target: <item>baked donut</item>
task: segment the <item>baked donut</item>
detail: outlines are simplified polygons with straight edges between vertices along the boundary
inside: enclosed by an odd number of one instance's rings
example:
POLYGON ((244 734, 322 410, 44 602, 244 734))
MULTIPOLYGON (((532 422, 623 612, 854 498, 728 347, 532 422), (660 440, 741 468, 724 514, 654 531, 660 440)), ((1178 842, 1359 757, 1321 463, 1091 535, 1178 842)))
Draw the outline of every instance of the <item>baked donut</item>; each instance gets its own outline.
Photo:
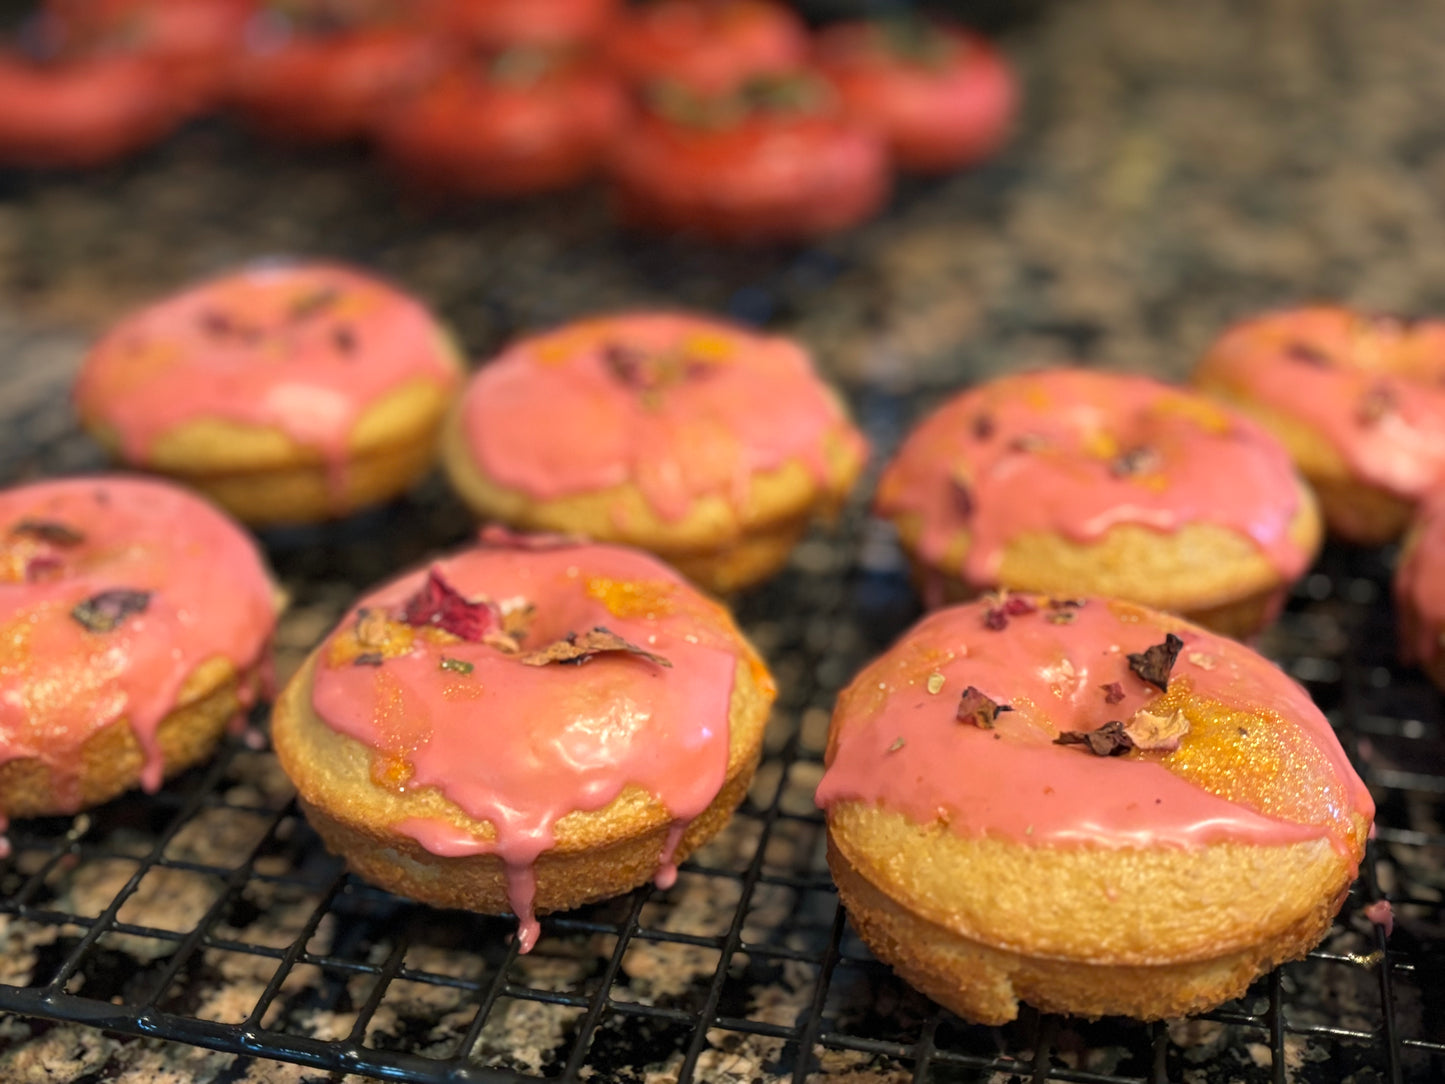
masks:
POLYGON ((656 0, 624 11, 613 23, 603 43, 607 58, 623 77, 639 88, 665 81, 704 96, 729 94, 749 80, 794 72, 807 65, 809 43, 805 26, 797 15, 782 5, 764 0, 656 0))
POLYGON ((418 18, 424 7, 409 6, 407 0, 304 0, 263 0, 243 50, 238 51, 231 65, 227 101, 250 126, 271 137, 295 142, 334 142, 360 138, 369 133, 381 111, 428 83, 442 68, 446 51, 418 18))
POLYGON ((1005 60, 985 39, 964 29, 910 13, 877 20, 834 23, 818 34, 814 60, 839 94, 846 112, 859 123, 883 133, 898 168, 918 173, 945 173, 976 162, 995 152, 1007 137, 1017 110, 1017 83, 1005 60))
POLYGON ((255 525, 312 521, 343 515, 401 492, 433 464, 438 426, 460 380, 460 361, 448 335, 418 302, 374 279, 339 265, 259 265, 209 281, 153 305, 119 323, 92 348, 77 380, 74 399, 82 423, 108 450, 131 465, 175 476, 206 493, 241 519, 255 525))
POLYGON ((841 111, 833 92, 818 76, 799 74, 777 79, 756 79, 727 94, 702 97, 672 82, 652 85, 642 116, 615 147, 608 166, 617 212, 624 223, 659 232, 695 235, 711 241, 746 243, 805 241, 846 229, 873 215, 887 199, 891 183, 886 147, 877 135, 851 122, 841 111))
POLYGON ((1144 377, 1084 370, 1054 370, 1006 376, 966 391, 947 401, 910 434, 881 477, 875 508, 895 523, 931 605, 997 588, 1122 597, 1180 614, 1229 635, 1245 636, 1273 620, 1288 585, 1306 570, 1320 546, 1321 525, 1313 497, 1294 472, 1286 452, 1258 426, 1195 393, 1144 377))
POLYGON ((1416 517, 1405 537, 1396 568, 1393 585, 1400 630, 1401 653, 1405 661, 1420 665, 1437 685, 1445 688, 1445 623, 1445 490, 1437 490, 1420 503, 1416 517))
POLYGON ((551 48, 584 44, 600 38, 615 16, 619 0, 439 0, 435 8, 435 19, 449 32, 487 49, 506 49, 518 46, 551 48))
POLYGON ((365 597, 305 663, 279 699, 272 726, 273 744, 309 819, 328 846, 364 878, 387 889, 434 905, 517 915, 523 953, 538 938, 537 913, 569 908, 630 890, 651 878, 669 888, 678 862, 718 830, 747 791, 774 692, 768 671, 723 608, 700 595, 660 562, 627 549, 492 532, 475 546, 403 577, 365 597))
POLYGON ((251 704, 269 676, 267 649, 281 599, 252 541, 237 525, 199 498, 163 481, 96 476, 37 483, 0 491, 0 818, 68 814, 109 799, 138 784, 152 792, 169 776, 209 756, 227 723, 251 704))
POLYGON ((832 392, 817 378, 807 353, 794 342, 717 321, 682 314, 646 313, 597 317, 516 342, 474 376, 448 421, 443 440, 443 462, 456 490, 479 515, 525 530, 571 532, 650 549, 710 591, 727 592, 761 581, 777 570, 814 516, 834 511, 854 483, 866 456, 866 445, 832 392))
POLYGON ((195 113, 217 104, 225 86, 231 56, 242 47, 247 24, 256 6, 256 0, 116 0, 45 0, 44 9, 53 19, 65 49, 90 53, 114 50, 139 54, 159 66, 179 113, 195 113))
POLYGON ((467 196, 520 196, 568 187, 595 173, 623 126, 627 105, 620 84, 602 68, 579 57, 554 50, 515 47, 450 69, 436 83, 389 110, 375 133, 379 150, 403 176, 421 189, 467 196))
POLYGON ((1207 350, 1192 378, 1199 388, 1253 416, 1283 442, 1316 492, 1329 530, 1350 542, 1376 546, 1399 536, 1408 524, 1419 498, 1445 475, 1445 335, 1445 322, 1360 312, 1337 306, 1319 306, 1266 314, 1235 325, 1207 350))
POLYGON ((1303 689, 1257 653, 1178 619, 1124 602, 1007 595, 935 612, 860 673, 840 697, 833 717, 818 801, 828 814, 828 862, 851 920, 871 950, 926 994, 970 1020, 995 1025, 1015 1018, 1019 999, 1047 1012, 1159 1019, 1200 1012, 1242 993, 1258 974, 1307 952, 1328 930, 1363 857, 1375 807, 1326 722, 1303 689))
POLYGON ((76 168, 97 166, 122 158, 161 140, 177 126, 181 116, 161 70, 152 60, 132 54, 55 55, 42 60, 9 50, 0 53, 0 164, 48 168, 59 167, 76 168))

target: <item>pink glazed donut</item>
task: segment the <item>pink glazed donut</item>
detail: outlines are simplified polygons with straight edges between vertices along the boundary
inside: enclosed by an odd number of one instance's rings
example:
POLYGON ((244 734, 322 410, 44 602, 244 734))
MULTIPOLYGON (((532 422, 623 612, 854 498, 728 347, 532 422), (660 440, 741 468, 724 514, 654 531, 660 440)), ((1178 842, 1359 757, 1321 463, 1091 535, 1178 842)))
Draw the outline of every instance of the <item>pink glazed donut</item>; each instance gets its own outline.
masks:
POLYGON ((817 799, 830 825, 828 860, 853 923, 873 951, 926 993, 970 1020, 997 1025, 1015 1017, 1020 999, 1046 1012, 1162 1019, 1198 1012, 1240 995, 1258 974, 1307 952, 1326 932, 1358 870, 1375 808, 1323 715, 1300 686, 1251 649, 1170 616, 1124 602, 1011 595, 932 613, 859 674, 838 699, 817 799))
POLYGON ((1445 320, 1417 320, 1323 306, 1266 314, 1233 326, 1206 353, 1194 373, 1194 384, 1256 418, 1282 441, 1317 494, 1328 528, 1345 540, 1378 545, 1398 537, 1409 522, 1419 499, 1445 476, 1445 320))
POLYGON ((253 525, 312 521, 340 516, 401 493, 433 464, 439 427, 462 373, 458 353, 444 329, 418 301, 371 277, 340 265, 273 265, 254 266, 185 290, 124 319, 91 348, 73 393, 81 422, 113 455, 135 466, 171 475, 206 493, 242 520, 253 525))
POLYGON ((757 333, 724 322, 681 314, 647 313, 592 318, 517 342, 476 373, 446 428, 443 463, 460 495, 481 515, 521 529, 570 532, 651 549, 704 587, 724 593, 758 582, 777 570, 812 519, 838 507, 862 467, 867 447, 835 395, 818 379, 807 352, 790 339, 757 333))
POLYGON ((539 933, 534 915, 618 894, 654 878, 668 888, 680 860, 718 830, 744 795, 756 765, 774 688, 766 668, 724 611, 655 559, 639 552, 548 537, 489 532, 480 545, 413 572, 363 598, 304 665, 279 699, 272 726, 276 751, 318 833, 364 877, 391 890, 434 904, 518 916, 522 951, 529 951, 539 933))
POLYGON ((1284 449, 1257 424, 1193 392, 1139 376, 1080 370, 1057 370, 1005 376, 951 398, 911 433, 880 479, 876 508, 895 523, 932 604, 997 588, 1121 597, 1177 613, 1229 635, 1247 636, 1273 619, 1287 587, 1307 569, 1320 545, 1321 526, 1313 498, 1295 472, 1284 449))
POLYGON ((0 492, 0 814, 10 817, 67 814, 109 799, 138 783, 153 792, 164 778, 209 756, 227 723, 252 702, 269 676, 267 648, 281 599, 253 542, 238 526, 204 501, 166 482, 121 477, 84 477, 27 485, 0 492))
POLYGON ((1394 578, 1394 591, 1400 626, 1401 653, 1405 661, 1419 664, 1437 685, 1445 688, 1445 624, 1445 491, 1437 490, 1422 502, 1415 520, 1405 538, 1394 578))

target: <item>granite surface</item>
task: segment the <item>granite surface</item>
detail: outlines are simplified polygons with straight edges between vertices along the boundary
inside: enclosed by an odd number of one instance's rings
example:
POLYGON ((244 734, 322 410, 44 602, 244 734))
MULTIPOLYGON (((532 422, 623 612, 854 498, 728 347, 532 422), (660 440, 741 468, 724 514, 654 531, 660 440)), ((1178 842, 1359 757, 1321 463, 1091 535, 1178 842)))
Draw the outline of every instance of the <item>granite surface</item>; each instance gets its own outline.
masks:
MULTIPOLYGON (((723 311, 800 335, 853 396, 882 452, 930 397, 967 379, 1041 360, 1069 360, 1179 376, 1226 321, 1268 305, 1328 297, 1401 312, 1445 312, 1445 6, 1423 0, 1097 0, 1035 6, 1005 26, 1002 43, 1024 76, 1028 103, 1018 139, 998 161, 956 179, 904 183, 883 218, 808 250, 722 251, 617 234, 600 190, 508 206, 430 207, 406 197, 357 150, 287 151, 258 145, 220 122, 199 123, 131 163, 84 176, 0 174, 0 440, 7 481, 100 465, 98 451, 75 432, 64 394, 88 338, 133 304, 238 261, 287 253, 355 259, 393 276, 438 306, 477 356, 519 331, 594 310, 659 303, 723 311)), ((856 514, 845 548, 816 538, 796 556, 780 594, 744 603, 744 620, 763 648, 779 644, 785 687, 795 667, 816 665, 807 694, 783 704, 773 745, 799 755, 763 771, 747 809, 668 894, 643 904, 642 926, 699 941, 634 940, 613 997, 655 1006, 690 1006, 720 966, 716 944, 740 899, 732 873, 747 867, 766 825, 769 869, 802 877, 753 887, 743 942, 788 944, 795 957, 736 958, 734 1018, 787 1029, 810 1010, 819 986, 814 960, 834 915, 809 804, 830 691, 909 611, 857 609, 850 620, 798 622, 784 611, 800 598, 826 609, 849 569, 889 574, 895 558, 856 514)), ((472 951, 479 929, 501 946, 506 922, 465 923, 347 888, 310 936, 317 954, 359 963, 339 978, 301 964, 285 979, 266 1021, 322 1040, 350 1035, 375 968, 397 950, 425 981, 394 980, 361 1037, 381 1049, 448 1051, 467 1031, 481 977, 502 966, 519 989, 591 990, 627 905, 604 905, 592 918, 603 932, 563 931, 525 961, 472 951)), ((224 873, 259 848, 256 880, 222 917, 225 937, 278 950, 299 936, 335 870, 316 866, 273 760, 240 744, 206 784, 222 797, 164 845, 173 866, 151 871, 118 917, 138 928, 184 931, 226 890, 224 873)), ((407 501, 340 534, 274 535, 267 545, 297 599, 278 642, 284 677, 361 585, 466 534, 466 519, 433 482, 407 501)), ((0 1017, 0 1080, 244 1084, 342 1079, 284 1063, 15 1017, 0 1017)), ((1059 1074, 1150 1075, 1149 1044, 1166 1051, 1168 1075, 1192 1082, 1271 1079, 1273 1051, 1248 1002, 1229 1019, 1180 1022, 1152 1035, 1056 1027, 1047 1038, 1059 1074)), ((1379 1079, 1378 1064, 1322 1043, 1330 1028, 1379 1030, 1372 928, 1350 909, 1326 947, 1351 969, 1313 960, 1285 973, 1286 987, 1313 987, 1282 1046, 1290 1077, 1379 1079)), ((1420 904, 1400 909, 1405 935, 1434 965, 1397 987, 1402 1033, 1440 1044, 1445 1026, 1425 1005, 1440 996, 1442 831, 1429 788, 1386 809, 1414 843, 1383 866, 1420 904)), ((833 1020, 905 1048, 935 1034, 939 1043, 1027 1059, 1040 1024, 964 1037, 847 942, 828 997, 833 1020)), ((49 907, 74 915, 98 915, 156 837, 148 805, 122 802, 115 823, 38 830, 85 837, 75 860, 49 869, 45 847, 20 848, 4 886, 45 867, 49 907)), ((551 1074, 582 1009, 519 996, 496 1006, 471 1051, 476 1062, 551 1074)), ((275 957, 206 947, 162 1003, 209 1021, 243 1021, 275 970, 275 957)), ((688 1033, 659 1016, 646 1026, 601 1028, 584 1079, 675 1080, 688 1033)), ((726 1082, 793 1079, 797 1044, 743 1028, 710 1032, 695 1077, 726 1082)), ((111 967, 81 977, 95 995, 125 1001, 163 970, 174 939, 108 933, 111 967)), ((22 982, 53 964, 78 930, 0 916, 3 982, 22 982)), ((822 1044, 802 1073, 807 1080, 875 1084, 913 1078, 907 1059, 822 1044)), ((1401 771, 1414 747, 1381 732, 1365 751, 1382 771, 1401 771)), ((1400 714, 1440 745, 1438 705, 1418 690, 1400 714)), ((1317 649, 1338 631, 1314 613, 1295 625, 1317 649)), ((1353 605, 1372 606, 1379 576, 1350 580, 1353 605)), ((1309 664, 1327 669, 1352 653, 1337 642, 1309 664)), ((1422 1081, 1445 1066, 1425 1056, 1405 1066, 1422 1081)))

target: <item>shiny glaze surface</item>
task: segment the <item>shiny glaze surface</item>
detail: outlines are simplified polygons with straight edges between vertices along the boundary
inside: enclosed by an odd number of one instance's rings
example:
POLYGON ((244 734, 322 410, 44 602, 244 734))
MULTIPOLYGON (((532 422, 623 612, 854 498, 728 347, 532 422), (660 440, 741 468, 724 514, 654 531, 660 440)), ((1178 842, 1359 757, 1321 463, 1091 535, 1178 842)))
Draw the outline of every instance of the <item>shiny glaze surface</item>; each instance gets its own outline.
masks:
POLYGON ((882 516, 918 516, 923 526, 917 549, 925 561, 938 568, 962 533, 971 536, 959 574, 975 588, 995 585, 1004 549, 1013 539, 1030 532, 1056 533, 1079 543, 1095 541, 1117 524, 1137 524, 1166 534, 1192 523, 1218 523, 1252 540, 1286 580, 1299 576, 1312 556, 1291 541, 1287 530, 1299 506, 1301 485, 1283 448, 1256 424, 1190 391, 1173 388, 1146 377, 1077 370, 1055 370, 1001 378, 960 394, 923 421, 909 436, 880 479, 877 508, 882 516), (1135 468, 1121 468, 1134 455, 1135 468))
POLYGON ((717 494, 739 508, 746 500, 752 475, 800 460, 822 485, 828 478, 824 447, 830 434, 862 451, 862 439, 815 373, 808 355, 792 341, 697 317, 658 313, 596 318, 518 342, 481 369, 465 392, 461 410, 466 439, 474 460, 498 484, 546 500, 634 483, 660 518, 680 520, 698 498, 717 494), (620 349, 644 366, 662 365, 657 385, 638 388, 619 376, 607 356, 620 349))
MULTIPOLYGON (((354 665, 344 643, 357 609, 322 647, 311 705, 325 725, 373 749, 373 780, 397 790, 433 786, 469 817, 492 824, 496 839, 484 839, 446 822, 414 817, 393 826, 439 856, 496 853, 506 865, 510 902, 520 921, 523 952, 536 940, 533 864, 556 843, 557 823, 572 812, 600 810, 633 785, 656 797, 676 823, 686 824, 706 809, 721 789, 728 765, 730 707, 739 659, 761 667, 720 606, 706 599, 662 563, 635 551, 591 544, 532 550, 487 543, 431 565, 468 599, 488 598, 505 606, 530 602, 536 613, 522 643, 523 651, 541 648, 569 634, 602 626, 669 661, 670 667, 626 653, 599 655, 581 665, 529 665, 493 646, 425 632, 408 637, 377 666, 354 665), (441 668, 443 657, 472 666, 466 673, 441 668)), ((420 569, 368 596, 357 606, 395 614, 420 587, 428 572, 420 569)), ((659 856, 659 881, 670 879, 672 854, 659 856)))
POLYGON ((460 380, 455 363, 436 320, 417 302, 380 281, 338 265, 262 265, 206 282, 153 305, 120 322, 92 348, 76 386, 75 400, 83 419, 114 429, 126 460, 145 463, 156 439, 202 417, 279 430, 298 444, 317 450, 334 471, 349 457, 349 442, 357 422, 369 406, 411 381, 424 380, 445 388, 460 380))
POLYGON ((1312 428, 1365 482, 1406 498, 1417 498, 1445 473, 1445 320, 1411 320, 1321 306, 1267 314, 1234 326, 1212 346, 1200 364, 1200 377, 1229 386, 1235 394, 1312 428))
POLYGON ((1445 492, 1438 491, 1420 506, 1396 571, 1393 585, 1398 608, 1413 612, 1413 637, 1402 642, 1402 650, 1409 661, 1429 662, 1438 657, 1442 648, 1441 638, 1445 631, 1445 492))
POLYGON ((1325 719, 1302 688, 1262 657, 1233 641, 1131 604, 1089 599, 1068 623, 1052 623, 1049 600, 1030 596, 1038 610, 1009 618, 1001 630, 986 625, 991 599, 932 613, 857 676, 840 699, 832 721, 826 771, 816 797, 823 808, 841 802, 877 803, 923 826, 942 820, 956 836, 997 838, 1019 844, 1195 847, 1223 841, 1273 846, 1323 838, 1358 860, 1363 844, 1351 822, 1352 813, 1371 819, 1374 805, 1325 719), (1145 706, 1158 715, 1182 710, 1191 724, 1177 750, 1099 757, 1078 746, 1052 744, 1062 730, 1091 731, 1112 720, 1126 720, 1145 706), (1170 630, 1184 641, 1165 694, 1130 670, 1127 656, 1161 642, 1170 630), (961 695, 970 686, 1013 710, 999 714, 992 730, 955 719, 961 695))
POLYGON ((805 27, 791 9, 767 0, 657 0, 623 12, 613 25, 604 45, 609 60, 626 78, 641 86, 662 80, 682 84, 702 94, 726 94, 750 78, 794 70, 806 64, 809 48, 805 27))
MULTIPOLYGON (((75 787, 84 742, 119 719, 127 720, 145 756, 142 786, 155 791, 164 773, 155 736, 160 722, 175 706, 184 681, 203 663, 216 658, 228 659, 242 679, 243 696, 253 689, 276 618, 273 587, 254 543, 237 525, 197 497, 166 483, 121 477, 81 477, 0 491, 0 761, 34 756, 52 768, 58 788, 75 787), (71 615, 77 604, 100 593, 119 589, 151 592, 147 607, 107 631, 90 631, 71 615), (60 544, 26 531, 26 523, 62 524, 82 540, 60 544)), ((78 806, 79 790, 61 801, 78 806)))

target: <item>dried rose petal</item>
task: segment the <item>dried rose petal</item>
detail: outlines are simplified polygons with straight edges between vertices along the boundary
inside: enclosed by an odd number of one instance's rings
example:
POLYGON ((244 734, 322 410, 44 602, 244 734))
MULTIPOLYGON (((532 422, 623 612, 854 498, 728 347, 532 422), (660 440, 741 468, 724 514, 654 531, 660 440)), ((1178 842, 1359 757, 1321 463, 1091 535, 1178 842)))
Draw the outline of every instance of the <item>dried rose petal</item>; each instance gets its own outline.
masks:
POLYGON ((94 632, 112 632, 130 615, 146 612, 153 592, 122 588, 117 588, 98 593, 82 601, 72 608, 70 616, 88 630, 94 632))
POLYGON ((986 628, 996 631, 1006 628, 1009 620, 1000 607, 990 607, 985 613, 983 622, 986 628))
POLYGON ((1114 704, 1119 702, 1124 698, 1125 693, 1121 683, 1117 681, 1100 686, 1105 690, 1105 701, 1109 704, 1114 704))
POLYGON ((1375 383, 1361 396, 1356 409, 1356 419, 1363 425, 1372 425, 1378 423, 1385 415, 1393 412, 1397 407, 1397 398, 1393 388, 1382 383, 1375 383))
POLYGON ((1167 693, 1169 677, 1183 643, 1181 639, 1173 633, 1168 633, 1163 643, 1151 646, 1141 653, 1131 653, 1127 656, 1130 669, 1143 680, 1167 693))
POLYGON ((487 598, 472 603, 447 583, 435 566, 429 571, 425 584, 405 605, 400 616, 402 621, 415 627, 435 626, 470 642, 482 642, 488 635, 503 632, 500 608, 487 598))
POLYGON ((991 438, 996 430, 995 423, 991 415, 984 413, 976 416, 972 423, 972 433, 976 440, 985 441, 991 438))
POLYGON ((973 500, 970 487, 966 481, 955 475, 951 480, 951 488, 955 508, 962 517, 971 517, 975 510, 975 504, 973 500))
POLYGON ((1102 757, 1123 755, 1133 748, 1133 742, 1126 730, 1123 722, 1115 720, 1106 723, 1097 729, 1089 731, 1064 731, 1054 740, 1054 744, 1065 745, 1083 745, 1094 755, 1102 757))
POLYGON ((1036 612, 1037 606, 1033 600, 1025 596, 1012 595, 1002 600, 1002 610, 1009 616, 1020 616, 1036 612))
POLYGON ((65 568, 65 563, 61 558, 52 553, 43 553, 29 558, 25 563, 24 570, 24 580, 29 583, 52 581, 59 579, 65 568))
POLYGON ((68 548, 80 545, 85 541, 85 534, 60 521, 26 518, 16 523, 10 530, 9 534, 34 538, 52 545, 63 548, 68 548))
POLYGON ((349 325, 340 325, 333 330, 332 337, 333 343, 337 351, 344 355, 349 356, 355 353, 357 346, 355 331, 349 325))
POLYGON ((1176 710, 1166 716, 1156 714, 1141 708, 1124 724, 1124 729, 1136 748, 1155 751, 1173 751, 1178 749, 1183 737, 1189 732, 1189 721, 1182 711, 1176 710))
POLYGON ((997 703, 970 684, 962 694, 956 712, 956 721, 970 723, 983 729, 992 729, 999 713, 1013 710, 1010 705, 997 703))
POLYGON ((530 666, 542 666, 554 663, 583 664, 598 654, 611 653, 623 653, 643 658, 657 665, 670 668, 670 661, 626 640, 601 625, 581 634, 572 633, 544 648, 521 655, 518 661, 530 666))
POLYGON ((1160 457, 1156 450, 1146 446, 1140 446, 1123 451, 1109 462, 1109 471, 1112 476, 1123 478, 1148 473, 1158 468, 1160 457))
POLYGON ((1308 343, 1300 341, 1296 341, 1288 344, 1284 349, 1285 356, 1291 360, 1316 367, 1325 368, 1330 366, 1331 360, 1328 354, 1322 350, 1308 343))

